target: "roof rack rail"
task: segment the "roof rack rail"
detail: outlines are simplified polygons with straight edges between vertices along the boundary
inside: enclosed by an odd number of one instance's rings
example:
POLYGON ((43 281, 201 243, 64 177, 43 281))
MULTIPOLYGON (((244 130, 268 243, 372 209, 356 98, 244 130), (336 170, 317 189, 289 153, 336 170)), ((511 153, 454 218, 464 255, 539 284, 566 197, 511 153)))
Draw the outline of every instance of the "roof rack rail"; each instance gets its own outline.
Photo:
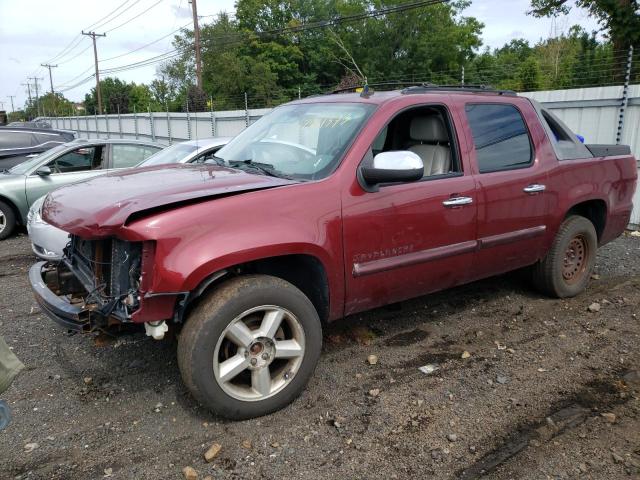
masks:
POLYGON ((431 92, 452 92, 485 93, 506 96, 517 96, 517 92, 510 90, 496 89, 486 84, 440 85, 431 83, 419 82, 410 82, 393 81, 387 82, 370 83, 365 85, 356 85, 347 87, 337 88, 320 95, 324 95, 348 92, 357 92, 358 89, 364 89, 369 86, 370 91, 366 91, 365 95, 369 96, 373 94, 372 86, 384 91, 385 87, 391 87, 402 88, 401 94, 415 94, 431 92))
POLYGON ((423 85, 423 82, 405 82, 392 81, 388 82, 381 82, 362 84, 355 85, 353 86, 336 88, 323 94, 325 95, 348 92, 352 93, 357 91, 357 89, 363 89, 366 87, 372 88, 371 87, 381 88, 388 87, 395 87, 399 88, 401 87, 423 85))
POLYGON ((423 83, 421 84, 404 88, 401 92, 403 94, 413 94, 437 91, 450 91, 476 93, 488 93, 507 96, 517 96, 516 92, 512 90, 507 90, 495 89, 489 86, 482 84, 445 85, 440 85, 429 83, 423 83))

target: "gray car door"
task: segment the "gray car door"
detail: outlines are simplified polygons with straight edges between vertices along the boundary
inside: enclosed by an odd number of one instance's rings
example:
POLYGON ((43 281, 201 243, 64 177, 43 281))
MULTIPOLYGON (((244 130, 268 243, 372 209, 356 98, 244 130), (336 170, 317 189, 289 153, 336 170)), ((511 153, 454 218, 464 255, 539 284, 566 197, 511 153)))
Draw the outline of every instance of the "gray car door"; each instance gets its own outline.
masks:
POLYGON ((80 181, 105 173, 103 168, 106 164, 106 145, 95 145, 79 146, 69 151, 62 153, 44 165, 50 167, 51 175, 39 175, 36 171, 26 178, 26 196, 29 206, 40 197, 59 187, 80 181))

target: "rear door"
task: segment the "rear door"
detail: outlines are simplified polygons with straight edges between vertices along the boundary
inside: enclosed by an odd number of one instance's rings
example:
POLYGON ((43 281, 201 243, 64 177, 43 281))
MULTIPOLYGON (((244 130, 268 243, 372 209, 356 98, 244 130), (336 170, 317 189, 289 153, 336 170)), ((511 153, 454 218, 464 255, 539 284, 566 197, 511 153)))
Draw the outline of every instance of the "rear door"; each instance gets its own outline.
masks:
POLYGON ((464 111, 467 121, 469 145, 478 188, 478 252, 474 261, 473 278, 482 278, 530 265, 539 259, 543 252, 543 238, 546 231, 545 192, 547 175, 543 163, 537 154, 535 146, 540 140, 538 131, 533 135, 528 127, 525 115, 531 116, 533 112, 526 109, 522 102, 514 103, 507 101, 465 102, 464 111))
POLYGON ((152 155, 158 152, 162 148, 149 145, 118 143, 108 144, 109 150, 109 156, 108 169, 116 169, 131 168, 137 166, 152 155))

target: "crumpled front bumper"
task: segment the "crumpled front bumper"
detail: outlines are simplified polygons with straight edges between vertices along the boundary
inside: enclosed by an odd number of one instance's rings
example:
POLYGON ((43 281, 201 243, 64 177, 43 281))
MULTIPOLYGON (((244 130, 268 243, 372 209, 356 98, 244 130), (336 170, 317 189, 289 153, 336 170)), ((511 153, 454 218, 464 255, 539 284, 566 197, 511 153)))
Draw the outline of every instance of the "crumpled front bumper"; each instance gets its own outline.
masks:
POLYGON ((36 300, 40 307, 46 315, 56 323, 67 330, 79 332, 85 332, 90 330, 90 312, 82 306, 69 303, 66 298, 57 295, 51 291, 44 281, 43 276, 43 268, 47 262, 38 262, 31 267, 29 271, 29 281, 36 300))

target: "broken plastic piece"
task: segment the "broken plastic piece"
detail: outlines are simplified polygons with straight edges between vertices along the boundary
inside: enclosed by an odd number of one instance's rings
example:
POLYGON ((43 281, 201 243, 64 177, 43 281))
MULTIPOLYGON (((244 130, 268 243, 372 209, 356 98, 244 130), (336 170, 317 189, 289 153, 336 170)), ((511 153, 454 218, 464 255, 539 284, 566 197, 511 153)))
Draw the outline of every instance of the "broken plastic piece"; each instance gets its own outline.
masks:
POLYGON ((165 321, 159 321, 157 322, 148 322, 144 324, 145 326, 146 335, 152 337, 156 340, 160 340, 164 338, 165 333, 167 332, 169 328, 165 321))

